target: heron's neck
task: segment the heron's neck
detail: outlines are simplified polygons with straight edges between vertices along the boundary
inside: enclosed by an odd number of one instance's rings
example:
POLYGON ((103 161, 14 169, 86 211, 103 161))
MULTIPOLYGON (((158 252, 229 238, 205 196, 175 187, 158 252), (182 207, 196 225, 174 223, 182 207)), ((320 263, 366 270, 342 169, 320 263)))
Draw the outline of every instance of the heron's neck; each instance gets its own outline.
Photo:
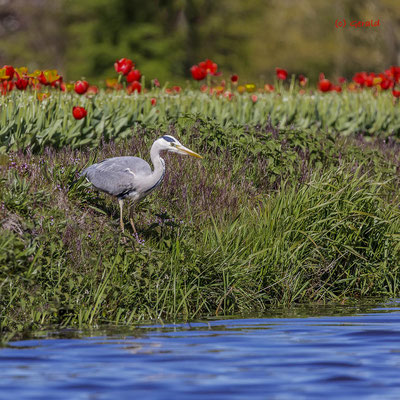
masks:
POLYGON ((163 176, 165 172, 165 165, 164 161, 160 156, 160 149, 156 143, 154 143, 151 149, 150 153, 152 164, 153 162, 154 169, 152 173, 152 180, 154 180, 154 183, 158 182, 163 176))

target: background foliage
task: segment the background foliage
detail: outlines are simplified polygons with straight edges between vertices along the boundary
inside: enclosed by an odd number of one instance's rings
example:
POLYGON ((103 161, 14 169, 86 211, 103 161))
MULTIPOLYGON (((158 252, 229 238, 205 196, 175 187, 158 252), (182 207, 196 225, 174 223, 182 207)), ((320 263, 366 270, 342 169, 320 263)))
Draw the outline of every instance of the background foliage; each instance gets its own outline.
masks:
POLYGON ((113 75, 112 62, 121 57, 132 58, 149 79, 156 77, 162 81, 188 78, 189 67, 203 58, 213 58, 226 73, 237 72, 245 79, 270 79, 276 66, 288 68, 292 73, 305 73, 314 78, 322 71, 333 77, 343 75, 348 77, 358 70, 382 70, 391 64, 400 64, 400 3, 395 0, 377 0, 373 1, 343 0, 332 2, 313 0, 218 0, 154 0, 147 2, 131 0, 1 0, 0 5, 0 64, 26 65, 31 68, 58 68, 69 80, 84 77, 93 80, 113 75), (358 20, 380 20, 380 27, 335 29, 335 19, 358 20))

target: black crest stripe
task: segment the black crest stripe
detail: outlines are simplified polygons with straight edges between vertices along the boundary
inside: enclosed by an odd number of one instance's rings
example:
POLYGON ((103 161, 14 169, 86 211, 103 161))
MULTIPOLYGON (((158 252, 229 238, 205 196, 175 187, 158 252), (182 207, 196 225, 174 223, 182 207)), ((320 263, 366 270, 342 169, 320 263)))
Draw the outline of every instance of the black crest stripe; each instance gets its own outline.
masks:
POLYGON ((163 136, 162 138, 168 142, 174 142, 176 141, 172 138, 168 136, 163 136))

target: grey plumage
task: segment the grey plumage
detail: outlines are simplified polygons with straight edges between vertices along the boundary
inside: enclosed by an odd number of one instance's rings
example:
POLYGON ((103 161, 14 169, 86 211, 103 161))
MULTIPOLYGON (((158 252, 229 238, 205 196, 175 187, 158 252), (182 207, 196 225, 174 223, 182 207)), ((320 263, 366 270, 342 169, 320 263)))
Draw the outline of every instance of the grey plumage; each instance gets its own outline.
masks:
MULTIPOLYGON (((165 165, 164 160, 159 156, 162 150, 184 154, 188 154, 195 157, 202 158, 198 154, 186 148, 176 139, 169 135, 165 135, 153 143, 150 153, 152 162, 154 166, 154 170, 152 170, 149 164, 141 158, 130 156, 118 157, 110 158, 90 166, 81 172, 92 184, 96 188, 113 196, 117 197, 120 205, 120 223, 122 231, 124 231, 122 216, 123 200, 128 197, 135 202, 141 200, 161 184, 165 173, 165 165)), ((136 231, 132 218, 130 218, 132 228, 136 231)))
POLYGON ((96 188, 119 198, 124 198, 136 191, 137 182, 137 178, 148 176, 152 173, 150 165, 141 158, 129 156, 122 157, 116 157, 107 159, 99 163, 91 165, 82 172, 87 178, 96 188))

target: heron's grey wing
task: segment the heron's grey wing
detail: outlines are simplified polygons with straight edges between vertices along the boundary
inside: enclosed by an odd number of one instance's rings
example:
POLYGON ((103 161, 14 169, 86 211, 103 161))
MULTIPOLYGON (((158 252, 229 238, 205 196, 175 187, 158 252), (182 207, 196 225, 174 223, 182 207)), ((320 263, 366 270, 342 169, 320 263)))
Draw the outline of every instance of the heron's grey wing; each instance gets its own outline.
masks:
POLYGON ((135 191, 136 185, 142 176, 151 174, 151 169, 148 163, 137 157, 125 156, 127 157, 117 157, 111 158, 90 166, 83 171, 81 175, 85 175, 90 182, 98 189, 115 196, 124 196, 133 191, 135 191))

